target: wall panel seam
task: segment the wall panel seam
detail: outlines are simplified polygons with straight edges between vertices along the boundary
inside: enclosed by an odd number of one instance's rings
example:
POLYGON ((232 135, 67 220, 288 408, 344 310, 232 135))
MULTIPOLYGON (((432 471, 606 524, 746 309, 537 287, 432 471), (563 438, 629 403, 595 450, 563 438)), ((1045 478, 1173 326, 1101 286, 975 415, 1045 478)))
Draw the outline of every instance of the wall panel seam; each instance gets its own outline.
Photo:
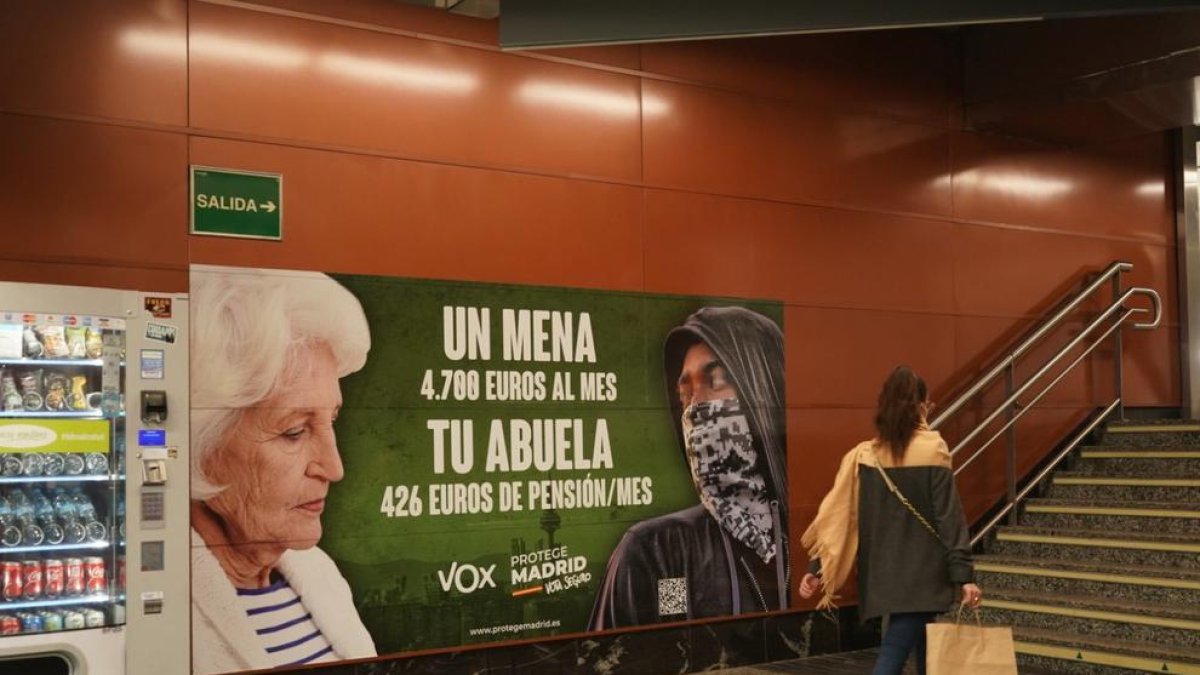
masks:
MULTIPOLYGON (((193 0, 201 3, 331 25, 406 38, 440 43, 453 46, 582 68, 597 71, 695 87, 773 102, 792 105, 804 104, 807 108, 875 117, 883 120, 944 131, 950 130, 949 122, 935 123, 914 116, 890 115, 871 108, 834 107, 788 97, 767 95, 760 92, 644 70, 633 69, 525 50, 505 50, 496 45, 489 44, 329 16, 256 4, 239 0, 193 0)), ((1058 146, 1026 138, 1030 143, 1048 148, 1058 148, 1058 146)))
POLYGON ((960 218, 949 215, 914 212, 819 200, 789 200, 780 198, 701 190, 666 184, 649 183, 610 177, 558 172, 474 162, 453 161, 376 149, 316 142, 194 127, 188 127, 138 120, 127 120, 86 115, 0 107, 0 115, 4 114, 155 132, 180 134, 188 137, 248 143, 427 164, 437 166, 490 171, 535 177, 570 180, 686 194, 691 194, 797 207, 826 209, 927 221, 937 223, 1025 232, 1044 235, 1073 237, 1099 241, 1110 241, 1175 250, 1177 245, 1172 236, 1157 241, 1145 238, 1085 232, 1033 225, 960 218))

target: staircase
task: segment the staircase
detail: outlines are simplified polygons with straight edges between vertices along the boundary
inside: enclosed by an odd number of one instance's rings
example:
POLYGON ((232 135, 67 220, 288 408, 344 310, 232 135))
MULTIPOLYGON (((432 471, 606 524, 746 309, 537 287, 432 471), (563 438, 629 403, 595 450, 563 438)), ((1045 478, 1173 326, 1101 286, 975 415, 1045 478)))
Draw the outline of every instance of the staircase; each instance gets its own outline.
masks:
POLYGON ((1149 672, 1200 675, 1200 422, 1165 421, 1145 423, 1116 423, 1108 426, 1099 445, 1081 447, 1042 487, 1043 497, 1025 500, 1018 525, 999 527, 986 555, 977 556, 977 577, 985 595, 983 615, 985 622, 1012 625, 1021 669, 1085 675, 1110 675, 1149 672))

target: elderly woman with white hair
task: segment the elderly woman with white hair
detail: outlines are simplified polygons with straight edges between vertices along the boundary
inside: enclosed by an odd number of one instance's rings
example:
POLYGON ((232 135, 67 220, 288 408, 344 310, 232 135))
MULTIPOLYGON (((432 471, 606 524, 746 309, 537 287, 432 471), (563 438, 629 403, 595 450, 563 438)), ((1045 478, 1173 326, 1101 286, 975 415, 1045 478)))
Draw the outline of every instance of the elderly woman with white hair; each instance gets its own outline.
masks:
POLYGON ((376 655, 375 648, 353 605, 350 588, 331 559, 316 546, 322 534, 321 516, 330 485, 344 477, 333 426, 342 402, 338 379, 363 367, 371 343, 366 319, 356 297, 324 274, 194 266, 191 285, 192 530, 193 672, 200 674, 316 663, 376 655))

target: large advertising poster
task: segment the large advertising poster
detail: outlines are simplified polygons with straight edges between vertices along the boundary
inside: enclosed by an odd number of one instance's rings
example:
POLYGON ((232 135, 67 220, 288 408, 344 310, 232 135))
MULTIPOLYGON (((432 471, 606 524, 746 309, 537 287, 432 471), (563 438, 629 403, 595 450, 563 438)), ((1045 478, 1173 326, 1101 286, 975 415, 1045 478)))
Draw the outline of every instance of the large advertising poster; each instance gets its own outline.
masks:
POLYGON ((192 478, 194 671, 215 673, 781 609, 788 603, 782 305, 772 302, 198 266, 192 271, 192 478))

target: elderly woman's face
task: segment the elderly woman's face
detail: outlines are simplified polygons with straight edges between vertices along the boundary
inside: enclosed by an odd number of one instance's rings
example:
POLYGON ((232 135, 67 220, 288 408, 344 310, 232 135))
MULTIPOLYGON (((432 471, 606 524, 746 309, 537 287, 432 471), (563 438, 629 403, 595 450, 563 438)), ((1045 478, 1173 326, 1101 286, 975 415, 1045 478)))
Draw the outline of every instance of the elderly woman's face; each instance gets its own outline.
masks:
POLYGON ((295 550, 315 546, 322 534, 321 517, 329 484, 343 478, 343 469, 332 428, 342 402, 334 356, 324 344, 297 351, 286 372, 292 373, 278 386, 278 393, 245 412, 212 459, 209 473, 218 485, 228 486, 206 504, 222 519, 228 534, 234 543, 277 542, 295 550))

